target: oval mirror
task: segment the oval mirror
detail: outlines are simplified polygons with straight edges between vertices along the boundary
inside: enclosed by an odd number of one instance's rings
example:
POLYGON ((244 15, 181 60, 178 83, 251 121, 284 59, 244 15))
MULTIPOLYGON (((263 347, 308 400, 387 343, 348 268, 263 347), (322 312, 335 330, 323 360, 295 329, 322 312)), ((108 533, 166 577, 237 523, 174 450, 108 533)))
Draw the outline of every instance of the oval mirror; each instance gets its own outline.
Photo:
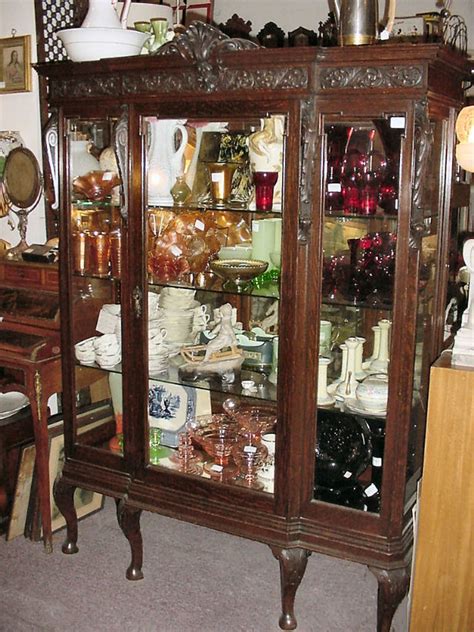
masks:
POLYGON ((38 203, 42 190, 42 178, 40 168, 37 159, 31 151, 23 147, 19 147, 12 150, 8 155, 5 164, 3 179, 6 195, 10 206, 16 207, 20 209, 32 209, 38 203))

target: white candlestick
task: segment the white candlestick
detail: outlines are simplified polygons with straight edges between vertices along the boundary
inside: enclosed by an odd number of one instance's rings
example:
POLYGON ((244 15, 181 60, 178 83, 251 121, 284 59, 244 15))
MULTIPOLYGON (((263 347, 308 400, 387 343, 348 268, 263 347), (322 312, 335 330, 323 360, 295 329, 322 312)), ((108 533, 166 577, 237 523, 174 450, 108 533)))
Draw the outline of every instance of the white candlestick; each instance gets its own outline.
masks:
POLYGON ((391 327, 391 322, 387 319, 381 319, 378 323, 380 330, 380 342, 379 351, 376 359, 373 360, 370 365, 371 370, 374 370, 383 373, 387 373, 388 369, 389 353, 389 334, 391 327))
POLYGON ((318 362, 319 362, 318 369, 317 402, 318 406, 326 406, 331 405, 335 402, 335 398, 331 396, 328 392, 327 387, 327 368, 331 360, 328 358, 320 356, 318 362))

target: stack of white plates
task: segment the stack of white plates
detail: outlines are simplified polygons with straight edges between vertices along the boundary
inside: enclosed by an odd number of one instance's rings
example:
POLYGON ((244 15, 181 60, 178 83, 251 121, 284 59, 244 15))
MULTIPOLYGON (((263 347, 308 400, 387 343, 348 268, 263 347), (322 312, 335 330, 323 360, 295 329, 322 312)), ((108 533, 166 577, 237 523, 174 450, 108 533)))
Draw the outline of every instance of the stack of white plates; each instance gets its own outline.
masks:
POLYGON ((194 299, 195 291, 183 288, 163 288, 160 294, 158 312, 158 317, 160 326, 166 329, 167 333, 166 341, 171 355, 178 353, 181 347, 194 341, 194 334, 193 327, 196 308, 200 308, 199 302, 194 299))
POLYGON ((29 404, 29 399, 22 393, 14 391, 6 393, 0 393, 0 419, 4 419, 9 417, 13 415, 18 412, 29 404))
POLYGON ((165 328, 151 327, 149 325, 148 334, 148 352, 149 374, 155 374, 163 372, 167 370, 169 366, 170 349, 166 342, 167 332, 165 328))

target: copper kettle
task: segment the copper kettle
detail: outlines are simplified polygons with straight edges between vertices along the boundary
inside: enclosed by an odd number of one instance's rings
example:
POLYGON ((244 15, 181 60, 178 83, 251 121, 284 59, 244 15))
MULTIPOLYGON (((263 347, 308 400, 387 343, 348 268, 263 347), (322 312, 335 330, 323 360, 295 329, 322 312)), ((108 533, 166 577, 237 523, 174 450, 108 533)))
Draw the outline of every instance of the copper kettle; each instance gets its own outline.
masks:
POLYGON ((388 33, 391 31, 395 17, 396 5, 396 0, 388 0, 386 6, 385 17, 382 23, 379 23, 378 14, 378 0, 333 0, 335 11, 336 22, 338 27, 338 37, 340 45, 365 45, 374 43, 380 37, 382 33, 388 33))

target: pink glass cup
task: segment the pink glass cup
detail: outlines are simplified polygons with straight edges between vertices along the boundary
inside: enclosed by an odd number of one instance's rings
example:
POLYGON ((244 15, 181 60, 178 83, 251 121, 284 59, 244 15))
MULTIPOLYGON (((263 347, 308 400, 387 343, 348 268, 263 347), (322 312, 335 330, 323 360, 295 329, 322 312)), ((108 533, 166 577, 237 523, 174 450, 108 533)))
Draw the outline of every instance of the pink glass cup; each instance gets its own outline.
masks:
POLYGON ((254 172, 255 195, 256 203, 256 209, 260 211, 272 211, 273 199, 274 188, 278 178, 278 172, 265 172, 261 171, 259 172, 254 172))

